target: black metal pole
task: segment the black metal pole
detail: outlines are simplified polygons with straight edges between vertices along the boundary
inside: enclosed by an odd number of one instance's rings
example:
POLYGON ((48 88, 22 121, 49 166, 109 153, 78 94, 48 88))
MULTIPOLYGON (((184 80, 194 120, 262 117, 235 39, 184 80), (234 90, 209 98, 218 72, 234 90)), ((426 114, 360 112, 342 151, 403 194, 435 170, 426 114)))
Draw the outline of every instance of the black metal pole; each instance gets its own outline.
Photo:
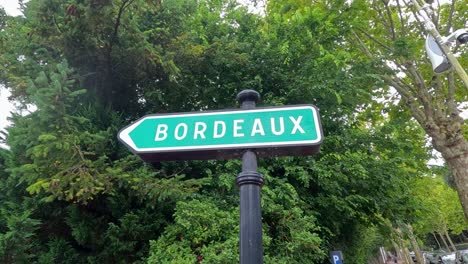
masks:
MULTIPOLYGON (((262 234, 261 205, 260 196, 260 189, 264 182, 262 175, 258 171, 256 155, 252 150, 247 150, 243 153, 242 160, 242 172, 236 178, 236 182, 239 188, 240 196, 240 264, 263 264, 262 234)), ((236 96, 241 105, 241 109, 253 109, 260 97, 259 93, 253 90, 243 90, 236 96)))

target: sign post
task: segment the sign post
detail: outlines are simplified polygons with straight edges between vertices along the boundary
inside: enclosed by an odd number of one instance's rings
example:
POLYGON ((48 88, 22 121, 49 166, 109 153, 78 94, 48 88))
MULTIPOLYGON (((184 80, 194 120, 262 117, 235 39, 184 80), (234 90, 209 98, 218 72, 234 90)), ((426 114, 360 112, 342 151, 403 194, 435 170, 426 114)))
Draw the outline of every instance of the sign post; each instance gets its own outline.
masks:
MULTIPOLYGON (((236 182, 239 188, 240 198, 240 264, 254 264, 263 263, 262 232, 261 210, 260 189, 264 182, 262 175, 258 173, 257 160, 255 152, 251 150, 246 150, 242 156, 242 172, 236 178, 236 182)), ((237 98, 241 104, 241 109, 253 109, 260 97, 257 91, 250 90, 244 90, 238 94, 237 98)))
MULTIPOLYGON (((193 160, 242 158, 242 170, 236 178, 240 196, 240 264, 263 264, 262 232, 260 189, 264 183, 263 176, 258 172, 257 157, 274 156, 309 155, 319 152, 323 137, 318 111, 313 105, 303 105, 265 108, 256 108, 256 104, 260 97, 259 93, 253 90, 243 90, 237 95, 237 99, 241 104, 241 109, 236 110, 148 115, 141 118, 121 130, 118 135, 118 139, 134 153, 141 157, 145 161, 150 162, 176 160, 193 160)), ((342 264, 342 262, 334 262, 334 264, 342 264)))

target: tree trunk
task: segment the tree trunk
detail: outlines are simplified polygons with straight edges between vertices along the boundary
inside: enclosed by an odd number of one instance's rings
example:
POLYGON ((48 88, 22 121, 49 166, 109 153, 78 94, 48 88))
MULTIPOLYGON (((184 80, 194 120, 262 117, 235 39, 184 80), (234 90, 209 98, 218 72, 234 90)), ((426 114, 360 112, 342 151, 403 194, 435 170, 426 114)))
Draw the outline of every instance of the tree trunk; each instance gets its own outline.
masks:
POLYGON ((437 238, 436 234, 435 233, 431 233, 433 236, 435 240, 438 245, 438 248, 441 249, 442 248, 440 243, 438 239, 437 238))
POLYGON ((410 242, 413 248, 417 262, 418 263, 424 263, 424 259, 420 249, 419 245, 415 236, 413 232, 413 229, 411 225, 409 224, 406 225, 408 232, 408 236, 410 240, 410 242))
POLYGON ((465 214, 465 218, 468 219, 468 143, 465 142, 465 149, 467 149, 465 153, 459 156, 451 158, 446 160, 448 166, 451 170, 454 178, 460 200, 465 214))
POLYGON ((434 148, 439 151, 442 155, 452 173, 458 194, 466 218, 468 221, 468 141, 464 137, 461 131, 461 126, 456 126, 460 131, 455 132, 453 127, 447 127, 443 139, 439 137, 437 138, 431 135, 433 140, 434 148), (447 139, 450 135, 454 135, 454 139, 447 139))
POLYGON ((450 245, 455 253, 456 250, 457 252, 457 250, 453 242, 448 233, 446 229, 445 230, 445 234, 447 238, 448 242, 449 240, 450 245))
POLYGON ((468 239, 465 234, 465 230, 463 230, 461 234, 463 240, 462 243, 464 243, 468 241, 468 239))
MULTIPOLYGON (((396 242, 398 246, 401 250, 400 249, 401 254, 401 258, 404 264, 411 264, 408 259, 409 255, 409 252, 406 247, 405 242, 403 238, 403 233, 400 228, 394 228, 394 232, 396 236, 396 242)), ((411 259, 410 257, 409 259, 411 259)))
POLYGON ((450 247, 448 245, 446 240, 442 234, 438 233, 447 250, 449 252, 451 252, 450 247))
POLYGON ((401 250, 398 244, 398 243, 393 240, 392 239, 392 243, 395 250, 396 256, 399 259, 403 259, 402 251, 401 250))
POLYGON ((382 260, 381 261, 381 263, 386 264, 387 260, 387 256, 386 251, 384 247, 379 247, 379 253, 380 255, 378 259, 382 260))
POLYGON ((409 249, 406 247, 403 248, 404 252, 405 258, 407 264, 413 264, 414 262, 412 260, 409 249))

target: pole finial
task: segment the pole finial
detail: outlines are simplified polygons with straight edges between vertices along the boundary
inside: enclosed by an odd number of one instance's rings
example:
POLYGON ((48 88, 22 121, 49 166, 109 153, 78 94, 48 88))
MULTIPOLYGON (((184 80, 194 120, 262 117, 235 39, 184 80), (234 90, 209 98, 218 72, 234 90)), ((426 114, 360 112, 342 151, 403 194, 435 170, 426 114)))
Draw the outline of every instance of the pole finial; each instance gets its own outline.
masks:
POLYGON ((249 101, 258 102, 260 99, 260 94, 256 91, 251 89, 247 89, 245 90, 241 90, 243 91, 239 92, 236 98, 241 104, 244 102, 249 101))

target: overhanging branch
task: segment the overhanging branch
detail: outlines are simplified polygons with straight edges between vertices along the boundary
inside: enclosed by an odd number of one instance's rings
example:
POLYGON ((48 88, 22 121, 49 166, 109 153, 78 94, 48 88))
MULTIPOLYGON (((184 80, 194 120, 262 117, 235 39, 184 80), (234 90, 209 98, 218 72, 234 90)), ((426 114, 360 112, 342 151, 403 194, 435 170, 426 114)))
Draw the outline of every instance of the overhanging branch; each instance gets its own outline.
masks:
POLYGON ((370 39, 379 45, 391 52, 393 52, 393 49, 383 43, 368 33, 362 29, 357 27, 357 31, 358 30, 365 35, 370 39))

